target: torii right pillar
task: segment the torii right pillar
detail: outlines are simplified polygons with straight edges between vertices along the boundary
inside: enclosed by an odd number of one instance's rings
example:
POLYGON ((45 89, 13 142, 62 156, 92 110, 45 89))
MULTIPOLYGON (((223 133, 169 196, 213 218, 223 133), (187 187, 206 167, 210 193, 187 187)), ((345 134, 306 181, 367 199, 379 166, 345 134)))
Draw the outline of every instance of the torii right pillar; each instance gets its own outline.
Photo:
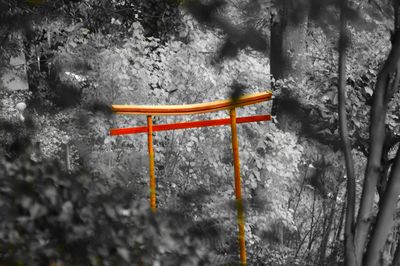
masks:
POLYGON ((245 226, 244 210, 241 188, 240 163, 238 147, 238 140, 236 120, 236 109, 232 108, 230 111, 231 128, 232 142, 232 146, 234 165, 235 188, 235 192, 237 212, 237 219, 239 230, 238 241, 239 239, 240 258, 240 262, 241 266, 246 266, 247 264, 246 252, 245 239, 245 233, 244 224, 245 226))

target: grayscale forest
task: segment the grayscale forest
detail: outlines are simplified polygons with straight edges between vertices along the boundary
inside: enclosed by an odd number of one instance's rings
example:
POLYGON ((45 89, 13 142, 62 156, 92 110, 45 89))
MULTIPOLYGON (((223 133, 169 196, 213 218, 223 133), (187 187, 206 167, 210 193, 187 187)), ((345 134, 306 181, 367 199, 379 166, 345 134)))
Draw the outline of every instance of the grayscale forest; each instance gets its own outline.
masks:
MULTIPOLYGON (((121 266, 261 265, 282 266, 400 266, 400 0, 0 0, 0 266, 121 266), (157 212, 151 211, 149 204, 149 158, 146 134, 110 135, 110 129, 146 126, 146 115, 115 115, 110 105, 177 105, 203 103, 230 98, 233 104, 244 95, 272 90, 273 100, 237 108, 238 117, 271 114, 271 121, 238 124, 241 184, 244 204, 246 263, 239 259, 237 204, 235 197, 234 167, 229 126, 208 127, 154 132, 153 139, 157 196, 157 212)), ((154 125, 213 119, 229 118, 229 111, 184 116, 153 116, 154 125)))

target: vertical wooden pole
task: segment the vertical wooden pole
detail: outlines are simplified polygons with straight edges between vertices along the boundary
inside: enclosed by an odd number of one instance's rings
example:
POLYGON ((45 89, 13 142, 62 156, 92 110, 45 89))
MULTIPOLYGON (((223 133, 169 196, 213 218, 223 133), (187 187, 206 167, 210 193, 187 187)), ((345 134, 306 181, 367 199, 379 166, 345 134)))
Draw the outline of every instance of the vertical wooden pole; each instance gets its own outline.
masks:
POLYGON ((240 262, 241 266, 247 265, 246 253, 245 240, 245 236, 244 225, 245 225, 243 201, 241 193, 241 185, 240 168, 240 164, 238 146, 238 141, 236 121, 236 109, 232 108, 230 111, 231 127, 232 141, 232 145, 234 164, 235 186, 235 191, 237 210, 239 233, 238 240, 239 238, 240 258, 240 262))
POLYGON ((68 142, 64 144, 65 146, 65 163, 67 172, 70 172, 71 168, 70 157, 70 147, 68 142))
POLYGON ((152 132, 153 134, 153 127, 152 116, 148 114, 147 118, 148 136, 148 147, 149 161, 150 189, 150 207, 153 212, 157 211, 156 210, 156 182, 155 178, 154 161, 153 139, 152 132))

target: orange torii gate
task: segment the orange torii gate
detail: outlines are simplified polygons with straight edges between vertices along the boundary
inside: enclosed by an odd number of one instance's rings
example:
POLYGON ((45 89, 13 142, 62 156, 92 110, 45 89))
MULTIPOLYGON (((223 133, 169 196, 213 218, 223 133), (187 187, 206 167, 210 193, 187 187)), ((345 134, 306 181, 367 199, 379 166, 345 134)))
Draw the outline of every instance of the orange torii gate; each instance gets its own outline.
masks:
POLYGON ((132 115, 147 115, 147 126, 128 128, 119 128, 110 130, 110 136, 128 134, 147 133, 148 137, 149 169, 150 179, 150 206, 152 211, 156 212, 156 184, 154 168, 153 132, 160 131, 201 127, 227 125, 230 124, 232 136, 232 145, 234 164, 235 186, 235 195, 236 199, 239 233, 240 261, 241 265, 247 265, 246 259, 245 236, 244 226, 245 224, 243 203, 241 189, 240 164, 239 158, 237 128, 237 123, 243 123, 265 121, 271 120, 271 115, 257 115, 237 118, 235 108, 267 101, 272 99, 272 92, 269 91, 265 92, 257 93, 241 96, 237 101, 227 100, 221 100, 208 103, 181 105, 163 105, 159 106, 139 105, 112 105, 112 111, 117 114, 132 115), (152 116, 179 115, 188 115, 205 113, 218 111, 222 110, 230 110, 230 118, 197 121, 183 122, 169 124, 153 125, 152 116))

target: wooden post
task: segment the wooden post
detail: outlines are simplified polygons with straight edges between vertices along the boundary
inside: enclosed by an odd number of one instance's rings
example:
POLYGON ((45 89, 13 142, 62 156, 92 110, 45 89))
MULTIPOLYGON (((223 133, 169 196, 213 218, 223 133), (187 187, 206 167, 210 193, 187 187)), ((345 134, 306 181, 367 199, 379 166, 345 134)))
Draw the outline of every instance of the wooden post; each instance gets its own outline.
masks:
POLYGON ((147 118, 148 136, 148 146, 149 162, 150 190, 150 207, 153 212, 157 211, 156 210, 156 182, 155 178, 154 161, 153 139, 153 127, 152 116, 148 114, 147 118))
POLYGON ((239 234, 238 238, 239 242, 240 256, 240 266, 247 266, 246 252, 245 241, 245 234, 244 227, 245 223, 244 214, 244 209, 241 191, 240 163, 238 147, 238 141, 236 119, 236 109, 232 108, 230 111, 231 127, 232 141, 232 145, 234 164, 235 186, 235 191, 237 211, 239 234))
POLYGON ((67 172, 70 172, 71 168, 70 157, 70 149, 69 142, 68 142, 64 144, 65 150, 65 164, 67 172))

